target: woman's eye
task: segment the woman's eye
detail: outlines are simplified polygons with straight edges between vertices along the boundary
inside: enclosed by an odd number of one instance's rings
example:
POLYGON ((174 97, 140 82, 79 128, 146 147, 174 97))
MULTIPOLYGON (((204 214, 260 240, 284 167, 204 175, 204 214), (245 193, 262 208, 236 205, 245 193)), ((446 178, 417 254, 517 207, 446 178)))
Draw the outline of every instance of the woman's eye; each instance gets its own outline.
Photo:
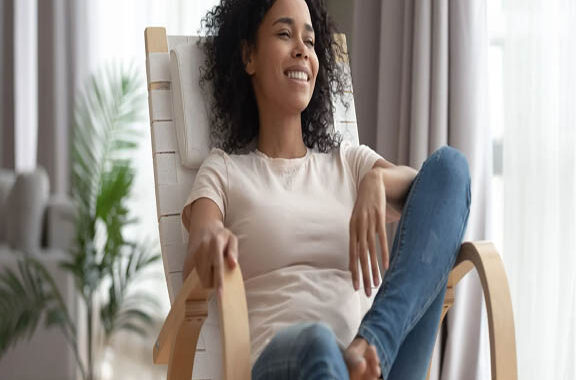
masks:
POLYGON ((314 47, 314 41, 310 40, 306 41, 306 44, 307 42, 310 46, 314 47))
POLYGON ((287 32, 281 32, 277 35, 285 37, 290 37, 289 33, 287 32))

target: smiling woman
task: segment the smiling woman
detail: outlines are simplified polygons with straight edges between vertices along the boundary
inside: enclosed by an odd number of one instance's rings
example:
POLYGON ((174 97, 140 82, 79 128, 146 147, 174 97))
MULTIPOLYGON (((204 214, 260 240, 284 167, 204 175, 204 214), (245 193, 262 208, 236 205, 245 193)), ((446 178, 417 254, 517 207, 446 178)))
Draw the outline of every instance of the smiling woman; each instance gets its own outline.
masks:
MULTIPOLYGON (((213 92, 212 137, 215 145, 230 153, 235 153, 246 147, 256 138, 261 122, 268 126, 268 115, 259 115, 259 102, 265 103, 277 109, 301 109, 301 127, 294 128, 295 123, 287 133, 301 134, 304 145, 311 147, 316 144, 320 151, 326 152, 339 145, 341 138, 329 132, 334 122, 330 91, 332 86, 339 95, 349 88, 332 52, 339 47, 332 36, 336 29, 325 9, 318 1, 296 1, 287 3, 297 12, 298 17, 287 17, 283 14, 272 15, 266 12, 272 9, 275 2, 271 0, 257 1, 224 0, 203 19, 204 32, 214 40, 203 40, 207 57, 203 71, 203 81, 212 83, 218 90, 213 92), (290 79, 299 76, 298 72, 305 73, 308 78, 306 84, 290 79), (265 98, 261 96, 263 90, 273 90, 265 93, 272 95, 265 98)), ((294 152, 282 152, 297 156, 302 154, 305 146, 301 146, 294 152)), ((272 149, 262 148, 273 155, 283 148, 276 146, 272 149)), ((284 128, 277 125, 269 128, 284 128)))
POLYGON ((252 369, 252 379, 334 379, 375 380, 382 374, 384 378, 416 379, 425 377, 441 313, 448 274, 458 252, 467 221, 470 202, 468 163, 461 153, 448 147, 437 150, 419 171, 390 163, 366 145, 341 144, 341 136, 334 131, 332 97, 348 87, 336 61, 339 52, 333 36, 334 30, 322 0, 223 0, 203 20, 210 37, 199 41, 207 56, 201 76, 205 91, 212 94, 212 149, 197 171, 181 220, 189 233, 188 251, 181 271, 184 279, 194 272, 205 287, 217 287, 221 297, 225 268, 241 267, 249 317, 252 369), (391 209, 402 218, 390 257, 385 234, 386 215, 391 209), (361 305, 360 283, 367 297, 379 285, 378 250, 387 273, 368 313, 361 305))
POLYGON ((242 54, 246 72, 250 76, 259 112, 259 150, 273 156, 288 158, 301 157, 307 152, 302 139, 301 114, 307 107, 313 94, 318 71, 319 62, 314 47, 314 31, 311 25, 310 16, 306 3, 302 1, 289 1, 284 3, 278 2, 271 8, 262 21, 258 32, 256 44, 244 43, 242 54), (295 14, 294 18, 281 16, 284 14, 295 14))

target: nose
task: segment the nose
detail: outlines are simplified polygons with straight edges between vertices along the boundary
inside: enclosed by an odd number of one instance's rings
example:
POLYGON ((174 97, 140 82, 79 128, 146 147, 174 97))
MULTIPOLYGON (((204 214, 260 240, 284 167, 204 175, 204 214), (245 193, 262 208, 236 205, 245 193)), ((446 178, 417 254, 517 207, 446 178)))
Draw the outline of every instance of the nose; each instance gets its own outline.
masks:
POLYGON ((305 42, 300 39, 298 39, 295 46, 293 50, 292 56, 295 58, 302 58, 307 59, 309 58, 309 54, 306 47, 305 42))

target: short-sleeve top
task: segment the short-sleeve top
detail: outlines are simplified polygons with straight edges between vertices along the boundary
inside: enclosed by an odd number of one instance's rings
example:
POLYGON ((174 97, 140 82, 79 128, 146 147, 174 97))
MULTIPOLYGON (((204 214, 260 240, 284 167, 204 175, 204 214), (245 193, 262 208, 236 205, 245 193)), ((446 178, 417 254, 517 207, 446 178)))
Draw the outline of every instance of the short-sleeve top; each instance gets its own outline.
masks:
POLYGON ((252 365, 277 331, 293 323, 309 321, 321 321, 331 326, 339 343, 344 346, 352 341, 363 316, 363 310, 360 291, 354 291, 349 269, 349 223, 360 181, 381 156, 366 145, 355 146, 343 141, 340 146, 325 154, 309 147, 305 156, 292 159, 272 158, 257 149, 245 154, 228 154, 214 147, 199 169, 186 205, 202 197, 212 199, 218 206, 224 217, 224 225, 238 237, 239 262, 244 279, 249 315, 252 365))

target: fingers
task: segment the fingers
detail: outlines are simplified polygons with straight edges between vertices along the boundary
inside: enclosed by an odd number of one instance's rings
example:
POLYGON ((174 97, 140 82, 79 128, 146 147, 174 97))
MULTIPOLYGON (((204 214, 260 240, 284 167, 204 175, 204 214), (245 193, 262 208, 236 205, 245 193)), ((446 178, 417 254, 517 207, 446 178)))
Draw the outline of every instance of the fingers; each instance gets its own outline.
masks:
POLYGON ((371 378, 378 378, 381 374, 380 362, 378 356, 376 348, 374 345, 370 345, 366 351, 365 356, 367 363, 367 372, 371 378))
MULTIPOLYGON (((365 291, 365 294, 369 297, 371 294, 371 282, 370 273, 367 255, 366 232, 361 235, 362 237, 359 242, 360 248, 359 257, 362 270, 363 279, 363 283, 365 291)), ((365 231, 363 227, 361 227, 361 231, 365 231)))
POLYGON ((214 251, 213 259, 214 277, 213 282, 214 286, 221 295, 222 289, 224 273, 224 260, 223 255, 225 244, 223 237, 221 235, 212 240, 213 244, 213 253, 214 251))
POLYGON ((205 236, 200 244, 199 249, 195 252, 194 259, 195 266, 203 287, 207 288, 211 286, 214 282, 213 263, 210 257, 210 260, 206 260, 207 255, 210 250, 210 246, 211 246, 209 237, 205 236))
POLYGON ((351 218, 350 231, 350 263, 349 267, 351 272, 355 290, 358 290, 359 286, 358 259, 361 265, 363 285, 367 296, 370 297, 372 292, 372 278, 375 286, 380 285, 379 277, 378 262, 376 254, 377 250, 375 236, 378 223, 376 217, 365 216, 360 218, 356 217, 351 218), (370 254, 370 260, 368 260, 368 254, 370 254))
POLYGON ((382 255, 382 263, 386 271, 389 267, 389 254, 387 238, 385 223, 384 217, 380 217, 379 222, 377 227, 378 229, 378 233, 382 255))
POLYGON ((358 260, 357 242, 356 225, 354 219, 351 220, 350 227, 349 252, 349 268, 351 272, 353 282, 353 286, 356 292, 359 289, 358 268, 357 264, 358 260))
POLYGON ((230 269, 234 268, 237 262, 238 258, 238 240, 236 236, 232 233, 230 233, 226 247, 225 255, 227 263, 230 269))
POLYGON ((355 339, 344 352, 343 357, 348 368, 350 380, 377 380, 381 374, 380 362, 375 345, 370 345, 364 340, 355 339))
POLYGON ((379 285, 379 275, 377 255, 376 253, 377 251, 375 241, 375 233, 376 227, 372 223, 367 235, 369 245, 370 253, 370 258, 372 273, 372 279, 375 287, 379 285))

